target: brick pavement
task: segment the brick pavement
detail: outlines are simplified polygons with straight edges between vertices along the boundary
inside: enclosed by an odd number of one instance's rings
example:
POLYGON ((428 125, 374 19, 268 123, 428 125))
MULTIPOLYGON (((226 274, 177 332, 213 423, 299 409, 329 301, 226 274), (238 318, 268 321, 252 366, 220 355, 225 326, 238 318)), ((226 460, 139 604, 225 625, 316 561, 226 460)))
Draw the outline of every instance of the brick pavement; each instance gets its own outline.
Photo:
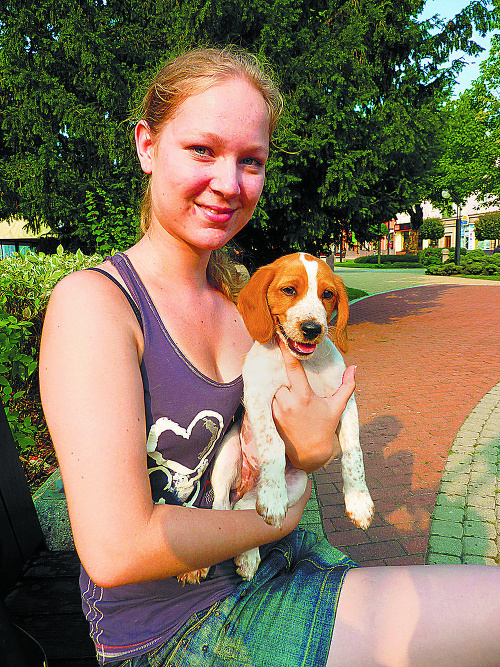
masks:
POLYGON ((358 365, 356 392, 367 479, 375 503, 376 513, 372 526, 366 531, 359 530, 345 517, 339 458, 315 474, 318 500, 326 534, 330 542, 364 565, 399 564, 420 564, 425 562, 431 522, 442 474, 455 436, 473 408, 500 379, 500 283, 482 283, 475 285, 436 285, 412 288, 370 296, 352 304, 349 331, 350 349, 345 361, 358 365))

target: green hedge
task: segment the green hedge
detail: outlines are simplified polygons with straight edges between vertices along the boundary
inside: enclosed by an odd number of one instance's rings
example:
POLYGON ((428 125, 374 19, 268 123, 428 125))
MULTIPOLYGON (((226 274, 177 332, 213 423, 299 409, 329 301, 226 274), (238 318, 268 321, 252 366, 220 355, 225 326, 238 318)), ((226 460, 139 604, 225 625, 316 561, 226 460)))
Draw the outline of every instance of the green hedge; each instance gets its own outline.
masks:
POLYGON ((429 247, 419 251, 418 255, 420 262, 423 266, 437 265, 441 265, 443 262, 443 253, 441 248, 429 247))
POLYGON ((500 275, 500 254, 486 255, 482 249, 476 249, 461 253, 461 263, 458 267, 453 261, 449 260, 441 266, 428 266, 426 273, 433 275, 480 275, 491 276, 500 275))
MULTIPOLYGON (((398 266, 398 268, 409 268, 400 265, 407 264, 412 268, 417 268, 420 264, 418 255, 412 255, 408 254, 400 255, 388 255, 380 254, 380 264, 394 264, 398 266)), ((371 255, 356 258, 353 262, 363 264, 378 264, 378 255, 371 255)))
POLYGON ((56 283, 68 273, 97 264, 103 259, 101 255, 85 256, 80 251, 66 254, 60 245, 55 255, 36 254, 30 250, 25 253, 15 253, 0 261, 0 394, 17 447, 22 454, 34 446, 39 424, 43 422, 38 387, 38 358, 42 325, 49 296, 56 283))

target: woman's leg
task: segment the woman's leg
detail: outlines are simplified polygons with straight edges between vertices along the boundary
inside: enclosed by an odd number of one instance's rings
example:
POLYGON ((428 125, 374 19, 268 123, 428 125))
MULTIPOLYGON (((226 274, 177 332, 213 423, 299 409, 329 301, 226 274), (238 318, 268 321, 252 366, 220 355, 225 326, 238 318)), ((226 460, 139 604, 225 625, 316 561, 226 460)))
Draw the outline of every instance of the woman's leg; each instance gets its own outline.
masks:
POLYGON ((347 573, 340 597, 327 667, 500 667, 500 567, 465 565, 437 565, 433 566, 391 567, 379 567, 352 569, 347 573))

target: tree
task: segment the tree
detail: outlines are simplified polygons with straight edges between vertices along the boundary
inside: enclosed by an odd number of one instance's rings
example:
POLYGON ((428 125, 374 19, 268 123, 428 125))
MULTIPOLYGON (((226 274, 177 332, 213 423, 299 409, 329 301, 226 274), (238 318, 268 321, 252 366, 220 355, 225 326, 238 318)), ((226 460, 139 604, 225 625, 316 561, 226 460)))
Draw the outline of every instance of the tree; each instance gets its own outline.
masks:
POLYGON ((445 147, 439 166, 440 173, 437 183, 440 188, 453 190, 457 201, 463 203, 472 193, 482 197, 490 205, 498 202, 500 198, 500 174, 498 169, 500 136, 500 45, 499 36, 493 36, 489 56, 480 66, 480 75, 458 99, 450 101, 445 108, 444 126, 446 130, 445 147))
POLYGON ((486 213, 478 218, 475 224, 475 233, 476 239, 480 241, 489 240, 496 240, 500 239, 500 211, 495 212, 486 213))
POLYGON ((491 151, 493 147, 488 137, 489 132, 484 111, 484 105, 486 100, 484 87, 475 86, 465 91, 457 100, 450 100, 443 110, 443 126, 446 132, 443 152, 439 161, 435 196, 443 209, 441 190, 449 190, 453 195, 452 199, 458 205, 463 204, 473 193, 479 193, 483 186, 488 167, 492 160, 491 151), (480 87, 483 92, 479 92, 480 87))
POLYGON ((472 25, 484 31, 492 24, 484 0, 474 1, 450 22, 417 20, 425 0, 395 0, 389 4, 371 0, 192 0, 60 0, 6 0, 0 7, 0 99, 2 118, 0 133, 0 216, 23 215, 35 229, 43 220, 66 242, 92 249, 96 241, 84 206, 89 193, 96 200, 102 190, 112 199, 112 210, 136 209, 141 189, 141 177, 128 142, 128 119, 141 94, 139 82, 176 49, 198 43, 239 43, 270 59, 280 76, 287 103, 287 115, 268 166, 268 184, 252 224, 238 238, 260 263, 292 249, 322 252, 344 231, 354 232, 360 241, 367 237, 369 225, 387 221, 397 212, 413 206, 435 149, 439 112, 460 63, 443 67, 453 47, 478 52, 471 39, 472 25))
POLYGON ((445 233, 445 229, 443 224, 440 218, 431 217, 424 220, 420 228, 420 237, 423 239, 427 239, 431 241, 431 246, 435 246, 436 243, 443 237, 445 233))
MULTIPOLYGON (((147 14, 154 3, 130 0, 65 0, 58 4, 48 0, 10 0, 2 3, 0 18, 0 95, 2 119, 0 134, 0 217, 23 216, 35 231, 42 221, 48 224, 68 248, 76 245, 93 251, 95 244, 85 205, 87 193, 97 196, 99 190, 104 190, 115 199, 115 207, 136 208, 141 181, 129 143, 128 120, 138 81, 152 69, 159 54, 168 54, 174 43, 168 22, 158 23, 158 14, 147 14)), ((164 18, 176 4, 163 1, 164 18)))

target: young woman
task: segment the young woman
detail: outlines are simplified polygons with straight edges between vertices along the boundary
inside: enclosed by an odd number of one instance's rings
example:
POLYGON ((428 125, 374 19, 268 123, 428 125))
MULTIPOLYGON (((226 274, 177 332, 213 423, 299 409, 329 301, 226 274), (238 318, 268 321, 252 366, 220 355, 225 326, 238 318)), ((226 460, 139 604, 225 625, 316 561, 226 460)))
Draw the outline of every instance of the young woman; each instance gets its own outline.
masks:
MULTIPOLYGON (((282 530, 268 526, 255 511, 211 511, 210 463, 239 406, 242 397, 241 362, 252 343, 234 305, 230 281, 218 251, 249 221, 262 191, 270 138, 282 108, 280 94, 255 57, 235 49, 202 49, 189 52, 164 65, 149 88, 135 133, 138 158, 149 180, 142 213, 144 235, 134 247, 105 261, 99 268, 70 274, 55 288, 47 311, 40 360, 40 378, 44 409, 61 467, 76 546, 82 562, 81 586, 83 605, 102 665, 287 665, 331 666, 364 665, 500 665, 499 575, 497 568, 356 568, 347 557, 312 535, 296 530, 310 491, 289 509, 282 530), (243 582, 235 572, 233 556, 261 545, 263 560, 252 582, 243 582), (181 585, 176 577, 191 570, 210 566, 209 576, 198 585, 181 585)), ((277 391, 272 410, 287 443, 287 454, 294 465, 311 472, 337 453, 333 431, 354 387, 354 367, 347 369, 340 391, 327 400, 314 395, 298 362, 283 350, 290 385, 277 391)))

